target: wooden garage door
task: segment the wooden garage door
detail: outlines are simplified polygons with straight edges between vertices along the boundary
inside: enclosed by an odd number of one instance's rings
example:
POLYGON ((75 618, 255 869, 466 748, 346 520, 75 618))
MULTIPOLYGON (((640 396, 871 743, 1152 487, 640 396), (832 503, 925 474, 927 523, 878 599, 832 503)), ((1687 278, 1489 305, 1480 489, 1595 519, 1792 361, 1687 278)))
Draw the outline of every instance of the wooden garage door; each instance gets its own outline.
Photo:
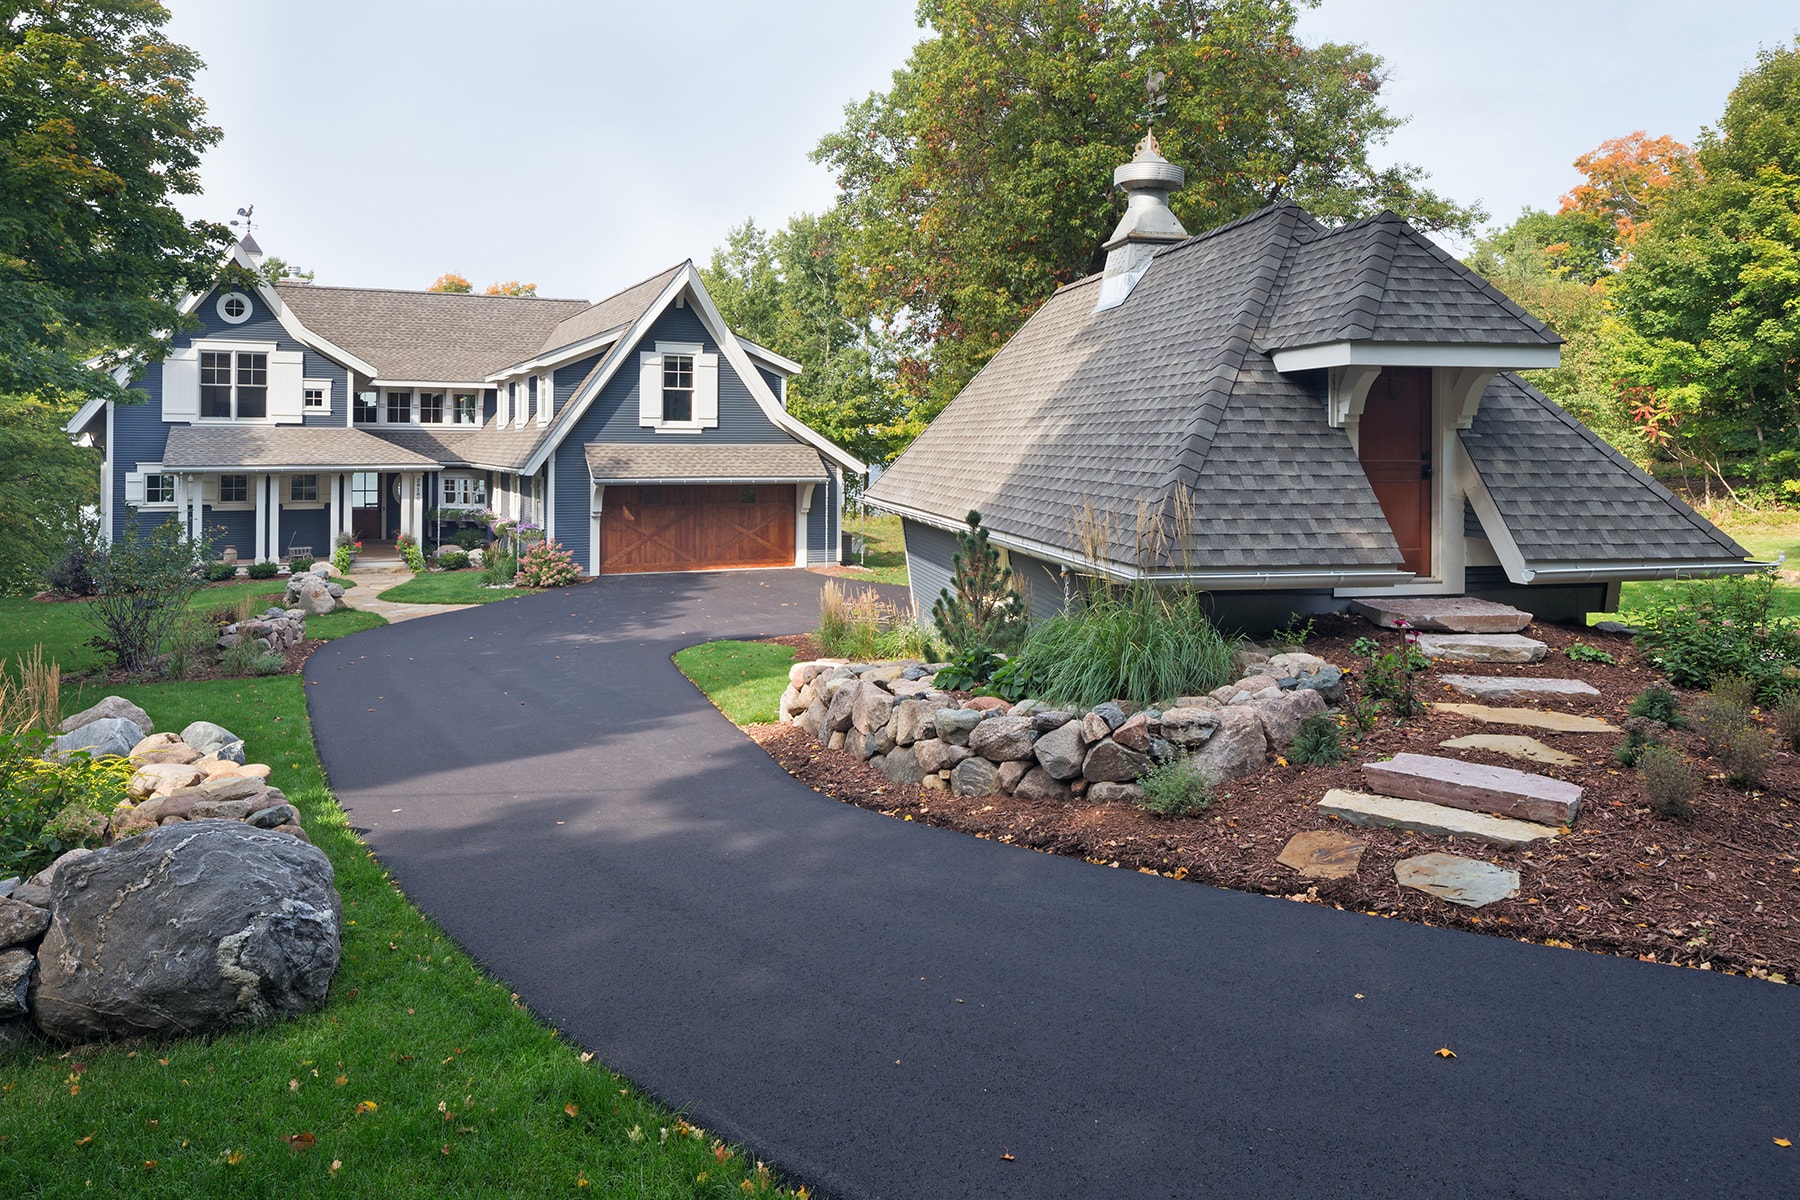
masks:
POLYGON ((796 553, 796 490, 793 484, 757 485, 610 486, 605 490, 601 526, 602 573, 695 570, 728 567, 793 566, 796 553))

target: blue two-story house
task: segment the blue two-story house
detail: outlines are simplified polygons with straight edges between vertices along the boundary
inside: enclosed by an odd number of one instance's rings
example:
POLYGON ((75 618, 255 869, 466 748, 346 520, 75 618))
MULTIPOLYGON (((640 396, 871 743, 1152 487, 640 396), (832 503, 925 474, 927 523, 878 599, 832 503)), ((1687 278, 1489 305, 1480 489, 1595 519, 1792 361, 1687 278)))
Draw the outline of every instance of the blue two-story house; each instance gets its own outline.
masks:
MULTIPOLYGON (((426 542, 445 516, 482 510, 541 527, 590 574, 837 563, 845 472, 861 474, 865 465, 785 411, 786 382, 799 365, 732 334, 690 260, 599 302, 323 286, 295 282, 217 285, 183 303, 197 324, 128 382, 146 397, 141 404, 88 403, 68 425, 105 451, 101 517, 111 538, 132 518, 147 526, 179 519, 193 534, 222 529, 214 550, 234 549, 240 561, 278 561, 302 554, 325 556, 339 540, 389 541, 404 533, 426 542)), ((259 278, 260 250, 248 241, 234 246, 235 278, 259 278)))

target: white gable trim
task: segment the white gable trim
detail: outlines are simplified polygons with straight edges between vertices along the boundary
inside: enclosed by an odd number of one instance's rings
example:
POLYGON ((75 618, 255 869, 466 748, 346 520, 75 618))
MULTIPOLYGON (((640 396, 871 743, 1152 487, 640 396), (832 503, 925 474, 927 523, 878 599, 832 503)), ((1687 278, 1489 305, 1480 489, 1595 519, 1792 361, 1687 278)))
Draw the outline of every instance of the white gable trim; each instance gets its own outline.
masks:
POLYGON ((631 327, 620 326, 500 369, 486 377, 489 385, 531 374, 547 367, 553 368, 587 356, 616 342, 631 327))
MULTIPOLYGON (((275 288, 264 280, 256 262, 243 248, 241 243, 235 243, 227 259, 255 274, 258 280, 256 287, 258 294, 286 332, 297 341, 344 366, 371 377, 378 373, 375 367, 307 329, 280 297, 275 288)), ((217 283, 190 295, 179 305, 179 311, 185 315, 194 311, 206 298, 217 290, 217 283)))
POLYGON ((1500 370, 1557 368, 1560 364, 1560 345, 1477 344, 1473 343, 1407 343, 1363 341, 1344 341, 1275 351, 1269 354, 1277 371, 1283 373, 1323 368, 1358 366, 1474 367, 1500 370))
POLYGON ((752 359, 761 361, 780 372, 790 375, 798 375, 803 373, 803 365, 778 354, 740 335, 738 341, 752 359))
POLYGON ((787 414, 723 319, 702 282, 694 264, 689 259, 621 339, 618 349, 603 362, 601 370, 564 407, 550 435, 538 446, 520 472, 528 475, 538 471, 632 355, 629 351, 644 339, 658 318, 683 294, 693 294, 696 312, 769 421, 849 469, 862 474, 867 466, 809 427, 787 414))

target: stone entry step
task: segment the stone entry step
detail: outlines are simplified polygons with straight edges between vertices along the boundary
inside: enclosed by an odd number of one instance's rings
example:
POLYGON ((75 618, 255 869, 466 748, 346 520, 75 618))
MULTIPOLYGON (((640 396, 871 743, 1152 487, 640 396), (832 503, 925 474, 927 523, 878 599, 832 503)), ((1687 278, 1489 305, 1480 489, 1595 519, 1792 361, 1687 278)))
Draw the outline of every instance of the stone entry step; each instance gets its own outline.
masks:
POLYGON ((1418 636, 1416 643, 1418 649, 1427 659, 1464 662, 1534 663, 1543 660, 1548 651, 1547 643, 1519 634, 1437 634, 1425 633, 1418 636))
POLYGON ((1458 905, 1476 908, 1518 896, 1521 878, 1517 871, 1486 862, 1443 853, 1432 853, 1406 859, 1395 865, 1395 876, 1399 885, 1426 892, 1458 905))
POLYGON ((1599 701, 1601 694, 1596 688, 1581 680, 1565 678, 1549 678, 1502 676, 1489 677, 1448 674, 1435 677, 1442 683, 1462 694, 1481 701, 1531 701, 1554 698, 1582 705, 1592 705, 1599 701))
POLYGON ((1567 733, 1619 733, 1619 728, 1601 719, 1560 712, 1518 707, 1498 707, 1469 703, 1431 702, 1430 707, 1433 711, 1466 717, 1481 723, 1510 725, 1567 733))
POLYGON ((1380 794, 1432 803, 1502 817, 1554 825, 1572 825, 1579 810, 1583 789, 1578 785, 1538 774, 1435 756, 1402 753, 1387 761, 1363 764, 1361 770, 1372 789, 1380 794))
POLYGON ((1417 597, 1357 600, 1352 602, 1351 609, 1382 628, 1398 628, 1400 620, 1413 630, 1468 633, 1517 633, 1530 623, 1533 615, 1507 605, 1466 597, 1417 597))
POLYGON ((1559 829, 1537 823, 1492 816, 1420 801, 1358 792, 1345 789, 1330 789, 1316 806, 1322 814, 1336 816, 1350 824, 1373 828, 1395 828, 1441 836, 1470 836, 1503 847, 1519 846, 1559 835, 1559 829))
POLYGON ((1553 748, 1529 736, 1501 734, 1472 734, 1439 742, 1440 747, 1458 749, 1477 749, 1523 759, 1564 766, 1578 765, 1582 760, 1578 757, 1553 748))

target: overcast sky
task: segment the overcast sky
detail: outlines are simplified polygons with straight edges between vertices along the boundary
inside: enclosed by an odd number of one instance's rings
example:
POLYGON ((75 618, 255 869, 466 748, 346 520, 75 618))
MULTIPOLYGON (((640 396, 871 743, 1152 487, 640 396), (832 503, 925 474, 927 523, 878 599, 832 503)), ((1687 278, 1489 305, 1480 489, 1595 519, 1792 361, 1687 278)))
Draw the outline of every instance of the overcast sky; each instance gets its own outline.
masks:
MULTIPOLYGON (((731 226, 750 216, 770 227, 831 202, 833 179, 807 156, 852 100, 884 87, 920 35, 910 3, 872 0, 689 0, 679 8, 637 0, 361 1, 170 0, 172 37, 196 49, 208 65, 197 85, 224 137, 203 166, 204 196, 183 198, 189 214, 223 220, 252 202, 263 249, 318 273, 318 283, 415 288, 453 270, 482 286, 495 279, 535 281, 541 295, 599 298, 688 257, 704 262, 731 226)), ((1388 61, 1387 107, 1412 119, 1375 157, 1423 165, 1438 190, 1508 221, 1525 205, 1548 207, 1577 180, 1570 161, 1606 138, 1641 129, 1690 141, 1721 112, 1725 95, 1762 46, 1787 43, 1800 28, 1793 0, 1519 0, 1480 4, 1435 0, 1329 0, 1301 20, 1304 39, 1363 42, 1388 61)))

